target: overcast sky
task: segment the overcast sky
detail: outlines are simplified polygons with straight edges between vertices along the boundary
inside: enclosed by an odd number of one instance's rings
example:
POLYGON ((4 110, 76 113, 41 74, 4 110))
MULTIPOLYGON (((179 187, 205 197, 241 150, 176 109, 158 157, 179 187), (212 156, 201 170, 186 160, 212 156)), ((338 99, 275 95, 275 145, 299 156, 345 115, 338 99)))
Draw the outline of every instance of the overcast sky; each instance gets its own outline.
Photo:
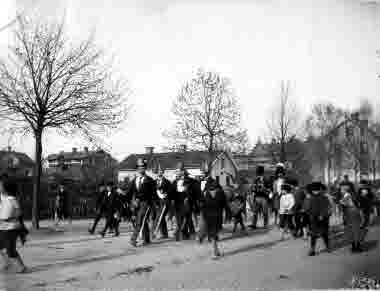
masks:
MULTIPOLYGON (((171 123, 169 115, 172 102, 183 83, 192 77, 199 66, 217 71, 231 79, 243 109, 243 126, 247 128, 252 142, 263 134, 270 109, 278 97, 280 80, 290 80, 292 85, 292 96, 306 114, 312 104, 320 100, 327 100, 347 108, 357 105, 362 97, 380 100, 380 85, 375 76, 379 69, 379 63, 376 59, 376 50, 380 48, 380 7, 374 1, 342 0, 137 0, 65 0, 3 0, 0 15, 0 28, 14 17, 17 9, 31 11, 52 17, 60 17, 66 11, 69 35, 75 39, 84 39, 95 27, 97 41, 116 56, 116 69, 124 74, 131 85, 134 110, 127 127, 110 138, 111 152, 119 161, 131 153, 144 151, 145 146, 156 146, 157 150, 166 143, 161 134, 171 123)), ((75 147, 82 148, 86 145, 79 139, 67 139, 51 134, 44 141, 44 155, 75 147)), ((33 139, 15 139, 10 141, 11 147, 34 156, 33 139)), ((10 39, 10 28, 0 32, 0 53, 4 55, 10 39)), ((8 146, 9 140, 5 137, 0 137, 0 147, 8 146)))

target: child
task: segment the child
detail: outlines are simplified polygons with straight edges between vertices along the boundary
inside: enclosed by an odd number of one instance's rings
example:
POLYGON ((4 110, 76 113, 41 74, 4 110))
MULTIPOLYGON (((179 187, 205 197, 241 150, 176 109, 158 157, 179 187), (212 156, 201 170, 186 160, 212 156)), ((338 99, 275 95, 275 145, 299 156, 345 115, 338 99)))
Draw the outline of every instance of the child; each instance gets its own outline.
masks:
POLYGON ((2 184, 1 191, 0 218, 0 250, 6 249, 7 257, 4 253, 2 255, 6 262, 5 269, 7 269, 12 262, 17 266, 19 272, 23 273, 27 270, 19 254, 16 249, 17 242, 17 238, 21 236, 22 241, 24 238, 25 230, 22 224, 20 223, 21 211, 19 203, 15 197, 17 190, 16 184, 8 180, 4 180, 0 182, 2 184))
POLYGON ((330 251, 329 238, 329 220, 331 213, 331 205, 329 199, 322 192, 326 190, 326 186, 319 182, 314 182, 306 186, 307 190, 311 196, 306 201, 306 205, 305 209, 308 214, 309 218, 310 228, 310 247, 309 256, 313 256, 317 253, 315 251, 317 239, 321 236, 324 241, 326 248, 328 252, 330 251))
POLYGON ((227 201, 224 192, 215 180, 208 185, 208 186, 200 199, 200 207, 201 215, 199 235, 199 242, 202 243, 203 239, 207 236, 212 241, 213 245, 213 257, 216 258, 222 256, 218 247, 218 235, 221 229, 221 225, 223 220, 223 211, 227 206, 227 201))
POLYGON ((288 184, 283 184, 281 188, 282 190, 282 194, 280 198, 280 207, 279 212, 280 218, 280 222, 279 226, 282 231, 282 235, 281 239, 283 240, 285 238, 285 234, 290 232, 294 230, 293 220, 294 216, 293 208, 295 204, 295 201, 294 196, 292 192, 292 187, 288 184))
POLYGON ((236 231, 237 226, 239 223, 243 232, 245 231, 245 227, 243 219, 243 215, 245 204, 245 200, 243 196, 237 191, 233 195, 232 200, 230 206, 231 211, 233 220, 234 222, 233 233, 237 232, 236 231))

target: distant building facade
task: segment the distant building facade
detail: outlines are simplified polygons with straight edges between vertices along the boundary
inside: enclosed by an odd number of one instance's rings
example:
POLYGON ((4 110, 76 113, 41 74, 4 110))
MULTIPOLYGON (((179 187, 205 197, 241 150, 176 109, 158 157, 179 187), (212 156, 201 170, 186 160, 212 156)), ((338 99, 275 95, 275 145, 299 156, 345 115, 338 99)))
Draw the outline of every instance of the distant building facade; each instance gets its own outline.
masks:
POLYGON ((33 175, 34 167, 35 163, 29 156, 24 153, 13 151, 11 147, 9 147, 5 150, 0 150, 0 175, 6 173, 9 175, 21 177, 32 177, 33 175))
POLYGON ((89 151, 88 147, 84 147, 83 151, 80 151, 76 148, 72 148, 72 152, 66 152, 62 151, 57 154, 52 154, 47 157, 48 165, 46 170, 48 175, 52 175, 57 174, 62 176, 66 179, 70 179, 74 181, 90 181, 98 184, 102 180, 115 180, 117 173, 117 161, 108 153, 101 149, 93 151, 89 151))
POLYGON ((119 164, 118 177, 118 181, 123 181, 126 179, 132 180, 137 173, 136 166, 137 159, 141 158, 147 161, 147 174, 155 178, 156 178, 159 167, 164 170, 164 174, 169 180, 174 181, 177 167, 180 162, 183 162, 186 169, 192 177, 199 177, 201 174, 201 170, 205 163, 208 159, 211 163, 211 174, 215 179, 219 181, 220 185, 224 187, 230 186, 236 183, 236 179, 238 174, 238 168, 231 154, 226 151, 220 151, 212 153, 211 155, 205 151, 188 151, 186 146, 182 146, 178 151, 168 152, 154 152, 154 147, 147 147, 144 154, 131 154, 119 164))

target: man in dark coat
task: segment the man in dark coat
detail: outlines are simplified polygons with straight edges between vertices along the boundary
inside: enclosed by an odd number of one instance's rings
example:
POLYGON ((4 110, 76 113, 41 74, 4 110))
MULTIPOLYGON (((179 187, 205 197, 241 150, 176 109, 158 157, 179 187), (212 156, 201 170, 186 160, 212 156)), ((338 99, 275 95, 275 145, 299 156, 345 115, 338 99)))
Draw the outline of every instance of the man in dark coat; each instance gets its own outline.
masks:
POLYGON ((148 244, 151 242, 150 237, 150 233, 148 221, 149 215, 152 207, 152 203, 155 192, 155 181, 150 177, 146 173, 147 162, 141 159, 137 159, 137 163, 138 175, 132 182, 131 188, 129 189, 130 193, 129 196, 133 197, 133 203, 136 214, 136 218, 135 227, 131 239, 131 243, 133 246, 137 246, 137 240, 141 230, 144 244, 148 244))
POLYGON ((364 217, 364 220, 362 224, 362 228, 366 228, 369 226, 370 222, 370 217, 372 208, 374 205, 374 201, 375 197, 371 189, 369 182, 366 180, 361 180, 359 186, 357 198, 364 217))
POLYGON ((94 220, 94 222, 91 228, 88 230, 90 234, 94 234, 96 227, 101 218, 104 216, 106 207, 107 206, 106 187, 106 186, 103 180, 99 185, 98 192, 95 209, 96 211, 96 216, 94 220))
POLYGON ((202 193, 200 200, 200 207, 202 219, 201 220, 199 235, 199 242, 202 243, 203 239, 207 236, 212 241, 213 245, 213 253, 214 257, 218 257, 221 255, 220 251, 218 247, 218 235, 221 229, 221 226, 223 222, 223 210, 227 208, 227 200, 223 190, 218 184, 216 181, 209 183, 205 189, 202 193))
POLYGON ((103 238, 109 228, 113 228, 115 231, 115 236, 119 236, 119 231, 118 227, 117 218, 115 217, 115 213, 116 213, 120 205, 120 201, 119 196, 115 189, 113 182, 111 182, 111 181, 107 183, 105 194, 106 200, 104 210, 106 219, 106 223, 104 228, 100 233, 103 238))
POLYGON ((309 255, 313 257, 316 253, 315 250, 317 239, 321 236, 325 244, 327 251, 330 251, 329 236, 329 219, 331 215, 331 205, 328 197, 322 192, 326 191, 326 186, 320 182, 314 182, 306 186, 307 190, 311 195, 307 201, 305 209, 309 216, 311 236, 310 244, 310 248, 309 255))
POLYGON ((257 176, 255 180, 253 191, 254 195, 254 208, 253 213, 252 224, 250 227, 255 229, 257 226, 258 213, 263 213, 264 224, 264 228, 268 227, 268 222, 269 200, 269 195, 270 191, 266 187, 266 182, 264 176, 264 166, 258 166, 256 170, 256 174, 257 176))
POLYGON ((175 237, 177 241, 182 237, 184 239, 189 239, 191 234, 195 234, 195 229, 194 224, 192 219, 192 215, 194 210, 194 205, 198 199, 200 191, 198 182, 190 177, 184 167, 184 163, 179 163, 177 171, 177 177, 173 184, 173 196, 175 207, 177 225, 175 233, 175 237))
POLYGON ((164 177, 164 171, 160 166, 158 172, 158 177, 156 181, 156 195, 158 198, 158 215, 156 216, 156 220, 154 224, 155 228, 159 228, 161 233, 162 238, 168 238, 168 230, 166 221, 166 217, 170 206, 170 202, 172 198, 172 187, 171 183, 168 179, 164 177))

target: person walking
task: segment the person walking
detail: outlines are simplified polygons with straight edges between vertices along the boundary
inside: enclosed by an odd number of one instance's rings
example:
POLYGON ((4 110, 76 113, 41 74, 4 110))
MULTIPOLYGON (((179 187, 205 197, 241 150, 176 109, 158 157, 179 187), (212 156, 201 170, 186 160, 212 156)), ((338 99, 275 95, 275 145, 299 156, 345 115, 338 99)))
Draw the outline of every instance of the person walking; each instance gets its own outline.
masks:
POLYGON ((90 234, 94 234, 96 228, 101 218, 105 215, 105 211, 107 207, 107 206, 106 186, 104 181, 103 181, 99 184, 98 189, 98 196, 96 202, 95 210, 96 214, 92 227, 88 230, 90 234))
POLYGON ((114 182, 110 181, 107 184, 105 192, 106 199, 105 203, 106 205, 104 209, 105 211, 106 222, 104 227, 103 229, 99 234, 104 238, 106 234, 108 229, 110 228, 114 229, 115 233, 115 236, 119 236, 118 221, 118 217, 116 217, 117 211, 120 206, 120 201, 117 193, 113 183, 114 182))
POLYGON ((258 215, 261 214, 263 215, 263 224, 264 228, 267 228, 268 224, 269 215, 268 210, 269 212, 269 197, 270 191, 266 187, 266 182, 264 176, 264 166, 258 166, 256 170, 257 177, 256 178, 253 191, 254 195, 253 211, 252 222, 251 228, 256 229, 257 225, 258 215))
POLYGON ((342 199, 341 197, 340 204, 342 205, 345 224, 345 233, 348 239, 351 243, 351 251, 355 253, 356 252, 362 252, 361 243, 361 230, 362 220, 359 201, 352 192, 352 188, 350 184, 344 181, 341 185, 342 199))
POLYGON ((4 269, 8 269, 13 264, 17 268, 16 272, 22 273, 26 272, 27 269, 20 255, 17 250, 17 239, 23 236, 23 226, 20 222, 20 218, 22 215, 22 211, 19 203, 16 197, 17 189, 17 185, 9 180, 2 180, 0 190, 1 191, 0 196, 1 200, 0 205, 0 251, 6 249, 6 255, 0 252, 5 260, 5 264, 4 269))
POLYGON ((56 195, 55 204, 55 226, 58 227, 61 222, 63 223, 69 218, 68 215, 69 210, 68 199, 69 199, 68 194, 63 183, 58 184, 58 190, 56 195))
POLYGON ((227 201, 225 195, 223 191, 216 181, 211 181, 207 186, 202 193, 202 197, 200 199, 200 209, 202 218, 200 223, 199 238, 199 243, 202 243, 204 238, 207 236, 212 243, 213 249, 213 258, 217 258, 221 256, 221 253, 219 249, 218 242, 219 238, 218 235, 221 229, 221 226, 223 222, 223 211, 227 206, 227 201))
POLYGON ((281 230, 281 239, 284 240, 286 235, 286 234, 291 233, 294 235, 294 222, 293 224, 294 216, 294 209, 295 201, 294 196, 292 192, 292 187, 288 184, 283 184, 282 187, 282 192, 280 196, 280 200, 279 217, 280 219, 279 226, 281 230))
POLYGON ((357 196, 360 207, 363 214, 363 222, 361 226, 363 229, 367 228, 370 224, 370 220, 375 198, 370 186, 369 181, 367 180, 361 180, 360 182, 357 196))
POLYGON ((136 218, 134 230, 131 239, 131 245, 136 247, 139 234, 141 233, 144 244, 148 244, 151 242, 150 235, 149 225, 148 221, 150 213, 152 206, 152 201, 156 191, 155 182, 151 177, 146 174, 147 163, 144 159, 138 158, 136 166, 138 170, 138 174, 132 182, 129 192, 128 196, 132 197, 132 202, 136 218))
POLYGON ((332 213, 331 205, 329 200, 324 193, 327 189, 325 185, 320 182, 314 182, 307 185, 306 189, 310 195, 305 202, 305 210, 309 216, 310 228, 310 245, 309 256, 315 256, 316 254, 315 247, 316 249, 317 238, 322 237, 326 247, 326 251, 330 252, 329 231, 329 220, 332 213))

